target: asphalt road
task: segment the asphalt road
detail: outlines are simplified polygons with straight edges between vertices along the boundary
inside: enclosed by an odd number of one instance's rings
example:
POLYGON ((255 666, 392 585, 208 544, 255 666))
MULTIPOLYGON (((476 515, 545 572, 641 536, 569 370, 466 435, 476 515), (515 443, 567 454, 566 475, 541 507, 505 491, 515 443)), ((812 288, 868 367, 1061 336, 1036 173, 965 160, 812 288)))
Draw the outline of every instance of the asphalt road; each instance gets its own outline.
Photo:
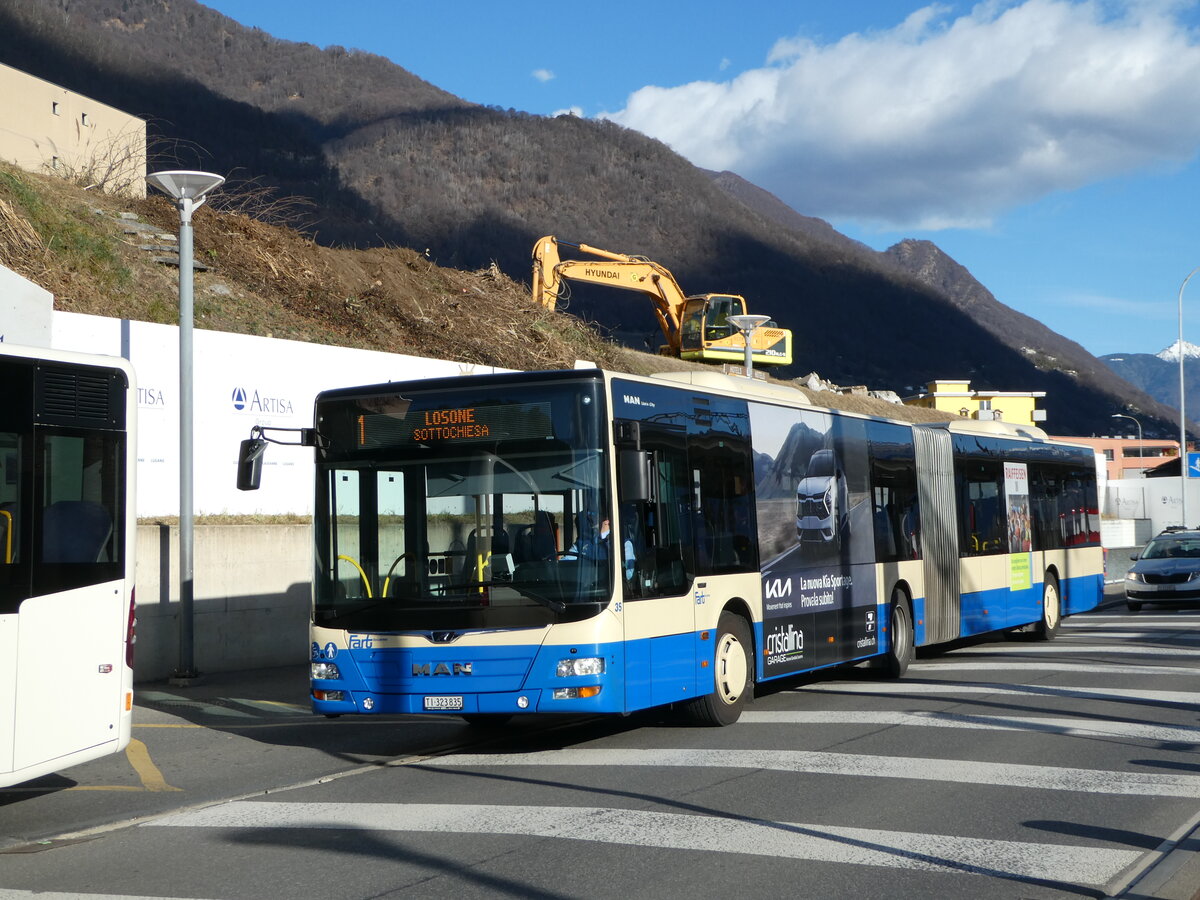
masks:
POLYGON ((491 734, 434 717, 314 718, 304 708, 303 668, 213 678, 194 688, 141 687, 131 752, 0 793, 0 897, 23 897, 36 890, 74 897, 329 898, 480 896, 563 897, 702 897, 713 896, 1058 898, 1119 896, 1191 899, 1200 889, 1195 860, 1177 848, 1200 820, 1200 739, 1196 687, 1200 666, 1200 609, 1127 613, 1121 605, 1069 620, 1055 643, 989 640, 921 656, 902 682, 885 682, 859 668, 764 687, 738 726, 722 729, 682 728, 662 714, 615 720, 528 720, 491 734))

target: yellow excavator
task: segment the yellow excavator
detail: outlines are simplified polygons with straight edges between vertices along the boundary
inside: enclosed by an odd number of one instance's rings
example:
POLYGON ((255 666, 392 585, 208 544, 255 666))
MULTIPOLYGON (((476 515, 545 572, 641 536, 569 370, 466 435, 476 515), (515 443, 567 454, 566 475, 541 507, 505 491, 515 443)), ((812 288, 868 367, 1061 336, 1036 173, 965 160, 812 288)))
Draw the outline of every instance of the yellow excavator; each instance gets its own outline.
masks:
MULTIPOLYGON (((650 298, 667 344, 660 348, 660 353, 692 361, 741 363, 745 356, 745 338, 729 319, 747 313, 743 296, 728 294, 706 294, 686 296, 668 269, 643 257, 606 251, 586 244, 565 242, 551 235, 538 240, 533 249, 532 291, 534 300, 550 310, 554 309, 567 280, 591 283, 643 293, 650 298), (567 247, 600 260, 561 259, 560 247, 567 247)), ((754 365, 786 365, 792 362, 792 333, 768 321, 751 332, 751 357, 754 365)))

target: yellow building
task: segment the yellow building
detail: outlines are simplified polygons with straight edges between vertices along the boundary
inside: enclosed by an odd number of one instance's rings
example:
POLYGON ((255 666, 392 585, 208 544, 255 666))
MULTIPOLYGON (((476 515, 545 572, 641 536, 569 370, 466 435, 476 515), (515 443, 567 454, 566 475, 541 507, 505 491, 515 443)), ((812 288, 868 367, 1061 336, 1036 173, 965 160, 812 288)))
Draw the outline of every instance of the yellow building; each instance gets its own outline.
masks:
POLYGON ((0 139, 0 158, 29 171, 54 173, 93 184, 109 192, 145 197, 146 147, 146 123, 141 119, 8 66, 0 65, 0 139))
POLYGON ((902 399, 906 405, 937 410, 980 420, 996 420, 1018 425, 1031 425, 1040 427, 1046 420, 1046 410, 1036 408, 1036 399, 1045 397, 1044 391, 1014 392, 979 390, 971 390, 969 380, 937 380, 929 383, 924 392, 902 399))

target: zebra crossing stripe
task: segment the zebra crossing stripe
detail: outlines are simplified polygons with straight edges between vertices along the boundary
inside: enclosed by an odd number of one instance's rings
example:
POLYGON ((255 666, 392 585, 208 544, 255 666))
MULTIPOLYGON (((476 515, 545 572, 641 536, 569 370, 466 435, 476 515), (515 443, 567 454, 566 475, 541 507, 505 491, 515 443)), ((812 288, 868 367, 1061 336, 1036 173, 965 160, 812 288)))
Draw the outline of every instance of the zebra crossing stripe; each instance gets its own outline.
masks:
POLYGON ((1200 668, 1186 666, 1101 664, 1085 662, 1057 662, 1042 660, 1012 660, 997 662, 980 659, 960 661, 922 661, 911 666, 909 671, 932 675, 944 671, 980 671, 993 670, 1009 672, 1020 669, 1027 669, 1042 672, 1052 671, 1078 673, 1128 675, 1182 675, 1193 677, 1200 675, 1200 668))
POLYGON ((1131 617, 1125 617, 1108 621, 1084 620, 1064 620, 1060 626, 1065 629, 1078 630, 1126 629, 1133 628, 1151 630, 1167 629, 1184 631, 1189 630, 1194 631, 1200 629, 1200 618, 1186 619, 1161 619, 1157 618, 1150 620, 1131 617))
POLYGON ((1200 728, 1187 726, 1171 727, 1134 722, 1069 718, 1010 716, 992 716, 929 711, 922 712, 860 711, 756 711, 743 712, 738 724, 807 725, 863 725, 950 728, 954 729, 1024 731, 1091 737, 1117 737, 1167 743, 1200 745, 1200 728))
POLYGON ((1200 691, 1153 691, 1134 688, 1096 688, 1041 685, 1014 685, 983 683, 899 681, 891 684, 881 685, 853 682, 838 682, 807 685, 794 689, 794 693, 836 693, 875 694, 889 696, 923 694, 972 694, 1070 697, 1074 698, 1130 700, 1145 703, 1166 703, 1196 705, 1200 700, 1200 691))
POLYGON ((1135 773, 1062 767, 974 761, 807 751, 668 749, 577 749, 505 754, 454 754, 428 761, 423 765, 435 767, 551 766, 616 767, 626 766, 751 769, 807 774, 906 779, 1125 796, 1200 798, 1200 776, 1184 774, 1135 773))
MULTIPOLYGON (((1133 631, 1104 631, 1096 630, 1086 636, 1091 639, 1134 640, 1173 641, 1185 644, 1194 644, 1200 641, 1200 634, 1191 629, 1170 628, 1164 628, 1156 631, 1139 630, 1133 631)), ((1072 639, 1083 635, 1077 633, 1069 635, 1072 639)))
POLYGON ((946 658, 952 658, 975 655, 981 653, 989 655, 996 654, 1092 654, 1102 657, 1118 655, 1134 655, 1143 656, 1166 655, 1181 657, 1200 655, 1200 650, 1189 647, 1132 646, 1117 644, 1076 644, 1069 640, 1039 644, 997 643, 977 646, 968 650, 955 650, 945 653, 946 658))
MULTIPOLYGON (((1137 851, 1105 847, 1070 846, 808 824, 603 807, 548 807, 534 806, 239 801, 146 822, 142 827, 185 827, 243 829, 345 829, 402 832, 506 835, 614 844, 619 846, 729 853, 938 872, 954 872, 1100 886, 1108 882, 1143 855, 1137 851)), ((614 751, 615 759, 626 751, 614 751)))

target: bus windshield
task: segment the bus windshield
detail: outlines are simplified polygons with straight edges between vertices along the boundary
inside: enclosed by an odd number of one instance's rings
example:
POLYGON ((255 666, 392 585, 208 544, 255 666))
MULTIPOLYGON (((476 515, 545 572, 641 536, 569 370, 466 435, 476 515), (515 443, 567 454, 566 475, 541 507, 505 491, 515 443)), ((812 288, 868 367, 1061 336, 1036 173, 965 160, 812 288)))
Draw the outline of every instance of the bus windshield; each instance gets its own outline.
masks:
POLYGON ((314 622, 318 625, 364 631, 450 631, 473 628, 534 627, 593 615, 611 597, 613 568, 602 531, 610 507, 605 456, 599 445, 601 397, 596 380, 482 387, 331 397, 318 402, 319 457, 314 622))

